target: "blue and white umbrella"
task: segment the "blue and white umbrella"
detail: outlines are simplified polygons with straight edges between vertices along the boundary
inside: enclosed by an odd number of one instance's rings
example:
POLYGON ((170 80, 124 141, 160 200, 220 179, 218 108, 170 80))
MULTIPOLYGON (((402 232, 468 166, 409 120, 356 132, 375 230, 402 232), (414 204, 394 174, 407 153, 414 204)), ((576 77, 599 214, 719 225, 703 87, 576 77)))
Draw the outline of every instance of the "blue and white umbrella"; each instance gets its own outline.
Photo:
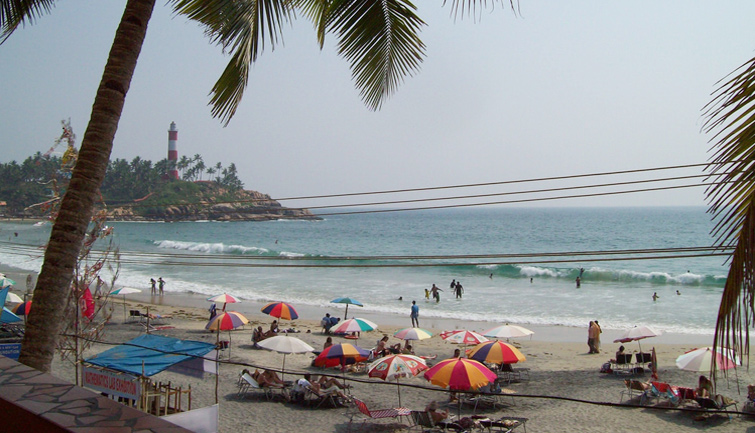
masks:
POLYGON ((362 303, 349 297, 340 297, 331 301, 331 303, 337 303, 346 304, 346 311, 344 316, 344 320, 348 319, 347 318, 348 308, 349 305, 356 305, 362 307, 364 307, 362 303))

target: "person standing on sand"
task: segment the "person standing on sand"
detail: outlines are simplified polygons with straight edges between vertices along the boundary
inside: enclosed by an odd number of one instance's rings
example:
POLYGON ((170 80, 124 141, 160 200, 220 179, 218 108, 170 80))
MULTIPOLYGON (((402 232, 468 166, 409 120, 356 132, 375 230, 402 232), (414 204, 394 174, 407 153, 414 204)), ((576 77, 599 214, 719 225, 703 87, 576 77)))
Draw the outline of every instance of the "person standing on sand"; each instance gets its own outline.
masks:
POLYGON ((416 304, 416 301, 412 301, 411 311, 410 315, 412 323, 412 327, 416 327, 419 328, 418 313, 419 315, 419 308, 416 304))
POLYGON ((599 324, 598 320, 594 320, 594 325, 596 329, 595 335, 594 342, 595 353, 600 353, 600 345, 601 347, 600 334, 602 333, 602 329, 599 324))
POLYGON ((163 295, 164 285, 165 287, 165 281, 161 278, 163 277, 159 277, 158 280, 159 290, 159 294, 162 295, 163 295))
POLYGON ((151 294, 154 295, 157 293, 157 289, 156 285, 157 283, 155 279, 153 278, 150 279, 151 287, 151 294))
POLYGON ((595 338, 595 329, 594 322, 590 320, 588 328, 588 342, 587 342, 589 349, 589 353, 591 354, 596 353, 595 350, 594 344, 595 338))

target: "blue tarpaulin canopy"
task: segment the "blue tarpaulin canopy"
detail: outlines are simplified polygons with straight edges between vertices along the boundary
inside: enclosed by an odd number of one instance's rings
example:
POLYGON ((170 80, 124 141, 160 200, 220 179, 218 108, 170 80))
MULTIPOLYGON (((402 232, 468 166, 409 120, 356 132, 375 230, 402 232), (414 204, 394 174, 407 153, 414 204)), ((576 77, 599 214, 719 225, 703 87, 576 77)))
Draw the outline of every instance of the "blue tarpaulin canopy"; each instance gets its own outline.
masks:
POLYGON ((151 376, 161 372, 174 365, 191 359, 195 356, 203 356, 215 349, 214 344, 149 334, 144 334, 121 345, 84 360, 90 364, 118 371, 135 375, 151 376))

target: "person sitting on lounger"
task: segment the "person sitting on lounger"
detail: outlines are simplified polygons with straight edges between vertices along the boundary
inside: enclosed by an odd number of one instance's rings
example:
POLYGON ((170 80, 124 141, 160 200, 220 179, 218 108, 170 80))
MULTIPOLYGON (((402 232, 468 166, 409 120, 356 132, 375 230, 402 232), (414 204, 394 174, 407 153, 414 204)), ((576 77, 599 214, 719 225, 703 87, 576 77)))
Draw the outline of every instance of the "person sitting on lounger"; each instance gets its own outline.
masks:
POLYGON ((285 382, 281 380, 277 373, 271 370, 266 369, 261 374, 257 369, 252 376, 257 382, 261 387, 279 388, 283 388, 286 386, 285 382))
POLYGON ((307 389, 311 390, 315 394, 319 396, 330 394, 335 394, 344 399, 349 399, 340 389, 346 388, 340 384, 333 378, 322 377, 317 381, 312 381, 310 373, 306 373, 303 378, 298 380, 294 388, 294 392, 302 392, 307 389))
POLYGON ((252 340, 255 344, 265 339, 265 335, 261 325, 257 327, 253 332, 252 340))
POLYGON ((712 398, 714 394, 713 393, 713 385, 711 381, 705 376, 701 375, 698 382, 698 388, 696 389, 696 393, 698 397, 708 398, 712 398))
POLYGON ((277 334, 279 329, 277 320, 275 320, 271 323, 270 330, 264 334, 265 338, 268 338, 276 335, 277 334))
POLYGON ((428 405, 425 410, 429 415, 433 422, 434 425, 448 418, 449 414, 449 410, 447 408, 443 411, 438 410, 438 403, 435 401, 431 401, 428 405))

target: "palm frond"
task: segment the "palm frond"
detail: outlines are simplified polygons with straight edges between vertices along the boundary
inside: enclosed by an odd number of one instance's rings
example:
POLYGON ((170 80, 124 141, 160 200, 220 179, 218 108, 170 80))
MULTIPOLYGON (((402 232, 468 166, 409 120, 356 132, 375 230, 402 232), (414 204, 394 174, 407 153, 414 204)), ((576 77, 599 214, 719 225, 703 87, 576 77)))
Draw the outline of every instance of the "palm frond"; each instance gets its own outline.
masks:
POLYGON ((327 31, 327 18, 329 2, 328 0, 292 0, 294 9, 301 12, 303 16, 307 17, 314 25, 316 31, 317 39, 321 49, 324 45, 325 36, 327 31))
POLYGON ((40 17, 50 12, 54 5, 55 0, 0 0, 0 45, 17 29, 19 25, 32 24, 40 17))
POLYGON ((418 36, 420 27, 426 24, 414 13, 416 8, 411 2, 402 0, 363 1, 335 0, 330 5, 327 17, 328 27, 339 36, 339 54, 343 55, 350 63, 354 80, 364 102, 371 108, 375 110, 379 109, 385 98, 393 94, 406 76, 411 76, 417 71, 424 57, 425 46, 418 36))
POLYGON ((710 206, 710 211, 718 221, 712 231, 721 247, 736 244, 717 317, 714 346, 732 349, 742 358, 749 357, 749 327, 755 323, 755 222, 755 57, 732 72, 728 81, 723 81, 713 94, 713 99, 704 109, 705 122, 703 131, 712 134, 714 156, 707 170, 715 181, 706 192, 710 206))
MULTIPOLYGON (((478 16, 478 9, 480 14, 482 13, 483 9, 490 7, 491 11, 499 2, 502 5, 506 3, 506 0, 450 0, 452 16, 455 18, 467 16, 478 16)), ((516 14, 520 14, 520 10, 518 0, 517 0, 515 6, 515 0, 509 0, 508 3, 512 10, 516 14)), ((450 1, 444 0, 442 5, 445 6, 450 1)))
POLYGON ((174 11, 202 24, 205 28, 205 32, 213 42, 221 46, 225 52, 232 52, 230 60, 221 76, 212 88, 210 101, 212 116, 220 118, 226 125, 236 112, 248 82, 249 68, 265 48, 266 40, 273 50, 282 38, 282 25, 293 18, 293 11, 291 2, 284 0, 174 0, 174 11))

